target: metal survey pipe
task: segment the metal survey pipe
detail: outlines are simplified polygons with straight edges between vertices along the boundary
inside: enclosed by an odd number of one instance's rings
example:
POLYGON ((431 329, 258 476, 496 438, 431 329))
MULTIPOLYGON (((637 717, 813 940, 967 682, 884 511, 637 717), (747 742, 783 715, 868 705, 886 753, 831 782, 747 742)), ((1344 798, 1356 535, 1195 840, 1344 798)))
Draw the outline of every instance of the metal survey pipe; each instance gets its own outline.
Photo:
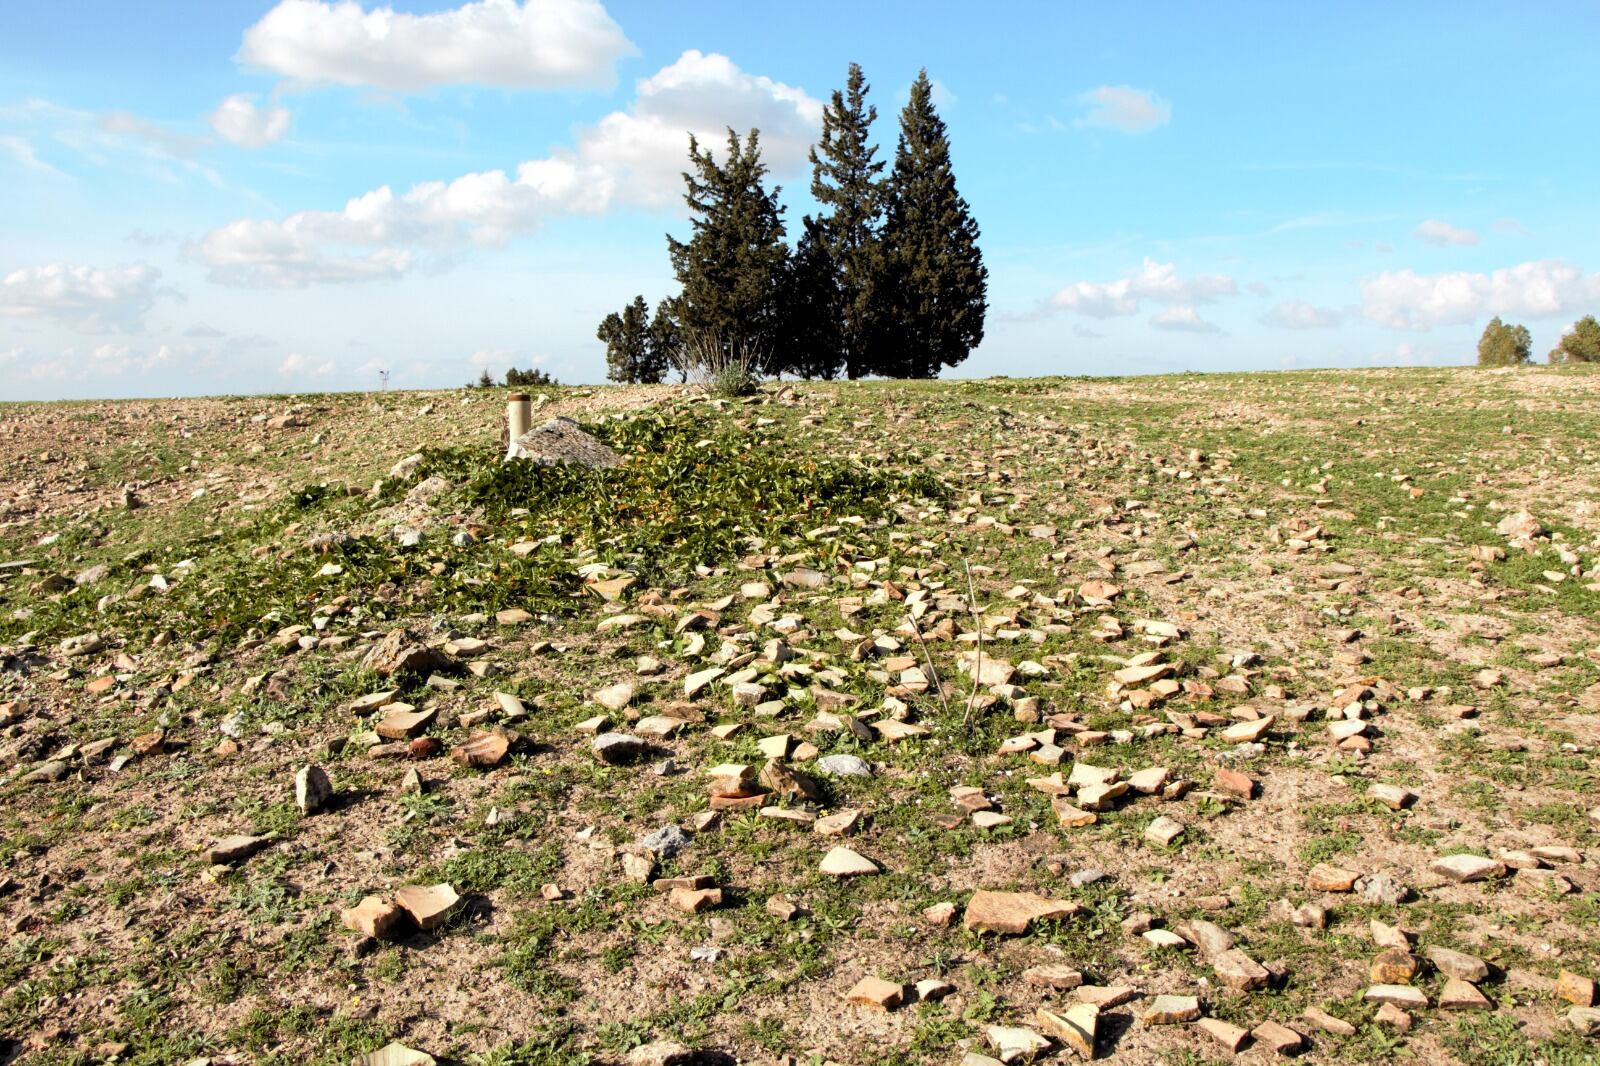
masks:
POLYGON ((506 457, 510 458, 518 440, 531 429, 531 406, 529 394, 517 392, 509 395, 507 407, 507 424, 508 432, 506 457))

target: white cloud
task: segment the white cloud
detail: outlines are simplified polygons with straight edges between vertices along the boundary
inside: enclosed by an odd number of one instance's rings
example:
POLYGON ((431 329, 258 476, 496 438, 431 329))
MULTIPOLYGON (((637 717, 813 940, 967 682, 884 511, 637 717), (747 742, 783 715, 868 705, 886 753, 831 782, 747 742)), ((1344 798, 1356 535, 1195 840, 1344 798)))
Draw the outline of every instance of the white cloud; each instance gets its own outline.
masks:
POLYGON ((1132 134, 1143 133, 1167 124, 1171 118, 1171 104, 1151 91, 1122 86, 1101 86, 1080 95, 1079 102, 1088 106, 1088 112, 1076 121, 1076 125, 1109 128, 1132 134))
POLYGON ((1221 331, 1217 325, 1201 318, 1192 306, 1179 305, 1168 308, 1149 319, 1152 327, 1163 330, 1199 333, 1217 333, 1221 331))
POLYGON ((296 376, 325 377, 332 373, 336 367, 332 361, 326 361, 313 365, 312 360, 298 352, 287 355, 278 368, 279 373, 288 376, 296 376))
POLYGON ((1301 330, 1331 328, 1339 325, 1343 317, 1342 312, 1336 309, 1316 306, 1306 302, 1289 300, 1281 302, 1260 319, 1264 324, 1281 328, 1301 330))
POLYGON ((1146 256, 1138 275, 1107 282, 1077 282, 1058 291, 1049 301, 1051 308, 1071 310, 1090 317, 1102 318, 1129 315, 1139 312, 1141 298, 1167 305, 1211 303, 1222 297, 1236 295, 1238 290, 1236 280, 1225 275, 1201 274, 1186 279, 1179 276, 1175 264, 1158 262, 1146 256))
POLYGON ((20 136, 6 135, 0 137, 0 151, 9 156, 19 164, 27 169, 59 178, 67 178, 65 174, 38 157, 30 141, 20 136))
POLYGON ((1537 260, 1487 273, 1458 272, 1421 275, 1410 269, 1386 272, 1361 282, 1363 315, 1395 329, 1425 330, 1436 326, 1465 323, 1492 314, 1539 318, 1574 313, 1600 300, 1600 274, 1588 274, 1561 260, 1537 260))
POLYGON ((456 8, 420 15, 396 12, 389 6, 366 11, 354 0, 283 0, 246 31, 236 60, 247 66, 276 73, 300 83, 366 86, 405 92, 458 83, 522 89, 569 87, 608 87, 615 83, 615 62, 637 51, 598 0, 472 0, 456 8))
POLYGON ((1429 219, 1418 225, 1414 231, 1414 235, 1423 242, 1439 246, 1470 246, 1480 243, 1478 234, 1470 230, 1456 227, 1441 220, 1429 219))
POLYGON ((102 329, 112 325, 130 326, 153 304, 158 292, 156 285, 161 271, 142 262, 105 269, 57 264, 15 270, 0 280, 0 316, 19 317, 47 317, 89 329, 102 329))
POLYGON ((177 160, 189 159, 207 146, 206 138, 178 132, 125 110, 117 110, 98 115, 98 122, 102 130, 112 135, 144 142, 162 154, 177 160))
POLYGON ((241 147, 256 149, 278 141, 287 133, 290 125, 290 112, 284 107, 259 108, 251 94, 235 94, 226 98, 208 117, 211 128, 223 140, 241 147))
POLYGON ((303 211, 281 220, 240 220, 207 234, 192 250, 209 265, 211 279, 225 284, 278 287, 399 277, 417 263, 416 248, 451 248, 466 242, 497 246, 518 233, 532 231, 551 216, 602 213, 621 203, 661 209, 679 202, 690 132, 720 153, 726 128, 761 130, 763 159, 775 173, 798 171, 820 126, 821 103, 796 88, 743 72, 725 56, 691 51, 639 84, 635 101, 627 111, 616 111, 577 135, 576 148, 519 164, 511 176, 501 169, 466 174, 447 182, 425 182, 397 195, 388 185, 349 200, 341 211, 303 211))

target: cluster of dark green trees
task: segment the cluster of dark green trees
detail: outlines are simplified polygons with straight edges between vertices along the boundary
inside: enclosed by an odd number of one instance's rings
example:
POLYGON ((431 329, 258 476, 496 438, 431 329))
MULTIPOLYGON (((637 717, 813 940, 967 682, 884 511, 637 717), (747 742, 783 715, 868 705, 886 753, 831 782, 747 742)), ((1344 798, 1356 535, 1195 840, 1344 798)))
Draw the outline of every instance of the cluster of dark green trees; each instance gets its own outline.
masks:
MULTIPOLYGON (((1478 366, 1514 366, 1530 364, 1532 357, 1532 339, 1529 331, 1524 325, 1504 323, 1497 315, 1487 324, 1478 344, 1478 366)), ((1600 363, 1600 321, 1592 314, 1578 320, 1548 355, 1548 362, 1553 365, 1576 363, 1600 363)))
POLYGON ((721 161, 689 137, 690 171, 684 174, 692 230, 687 242, 667 236, 669 254, 681 291, 657 304, 653 317, 642 295, 603 320, 596 335, 606 344, 610 379, 629 382, 659 382, 669 374, 715 373, 733 365, 752 374, 791 374, 805 378, 930 377, 962 361, 983 338, 988 277, 978 245, 979 229, 955 184, 947 128, 936 112, 926 71, 919 73, 903 111, 893 165, 886 177, 870 133, 877 109, 866 102, 868 87, 859 65, 851 64, 846 85, 824 108, 820 139, 811 152, 811 192, 821 209, 817 217, 806 216, 794 248, 789 248, 778 187, 767 188, 757 129, 741 140, 731 128, 721 161))
MULTIPOLYGON (((554 386, 560 384, 552 375, 535 367, 524 371, 511 366, 506 372, 504 384, 509 387, 520 387, 554 386)), ((468 387, 487 388, 495 387, 497 382, 489 370, 484 368, 476 382, 469 382, 468 387)))

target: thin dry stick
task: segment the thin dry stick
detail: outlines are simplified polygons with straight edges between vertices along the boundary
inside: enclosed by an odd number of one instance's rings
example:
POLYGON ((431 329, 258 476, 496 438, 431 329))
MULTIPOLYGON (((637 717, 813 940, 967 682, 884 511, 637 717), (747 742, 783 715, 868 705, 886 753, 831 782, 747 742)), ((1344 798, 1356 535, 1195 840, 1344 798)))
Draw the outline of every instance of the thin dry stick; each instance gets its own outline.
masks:
POLYGON ((933 685, 945 714, 949 714, 950 708, 932 660, 931 653, 926 644, 914 615, 908 613, 908 619, 912 625, 913 631, 919 645, 922 649, 928 668, 930 680, 933 685))
POLYGON ((969 560, 963 561, 969 588, 969 610, 975 621, 977 635, 976 658, 972 680, 972 689, 967 702, 963 720, 963 732, 970 732, 983 663, 983 647, 982 620, 979 616, 973 579, 969 560))

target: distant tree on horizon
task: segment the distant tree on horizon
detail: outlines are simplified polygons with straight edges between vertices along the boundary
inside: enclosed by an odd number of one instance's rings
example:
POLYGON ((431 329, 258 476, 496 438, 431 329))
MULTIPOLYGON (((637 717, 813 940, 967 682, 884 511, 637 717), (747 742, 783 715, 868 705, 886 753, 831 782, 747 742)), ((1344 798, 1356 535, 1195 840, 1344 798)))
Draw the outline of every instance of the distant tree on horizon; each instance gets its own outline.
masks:
POLYGON ((935 378, 943 368, 958 365, 983 338, 987 303, 987 273, 978 244, 979 229, 956 186, 951 164, 947 128, 932 103, 932 86, 925 69, 919 73, 902 114, 894 166, 887 184, 888 200, 883 236, 888 278, 881 313, 888 324, 882 348, 874 359, 876 372, 890 377, 935 378))
POLYGON ((666 370, 666 363, 657 359, 657 350, 652 343, 651 328, 648 306, 642 294, 636 296, 620 313, 612 312, 605 317, 597 328, 597 336, 606 346, 609 380, 624 383, 660 383, 666 370))
POLYGON ((1580 363, 1600 363, 1600 323, 1592 313, 1575 322, 1570 332, 1564 335, 1548 356, 1549 363, 1553 365, 1580 363))
POLYGON ((1497 315, 1486 326, 1478 344, 1478 366, 1515 366, 1528 364, 1531 360, 1531 334, 1525 326, 1505 323, 1497 315))

